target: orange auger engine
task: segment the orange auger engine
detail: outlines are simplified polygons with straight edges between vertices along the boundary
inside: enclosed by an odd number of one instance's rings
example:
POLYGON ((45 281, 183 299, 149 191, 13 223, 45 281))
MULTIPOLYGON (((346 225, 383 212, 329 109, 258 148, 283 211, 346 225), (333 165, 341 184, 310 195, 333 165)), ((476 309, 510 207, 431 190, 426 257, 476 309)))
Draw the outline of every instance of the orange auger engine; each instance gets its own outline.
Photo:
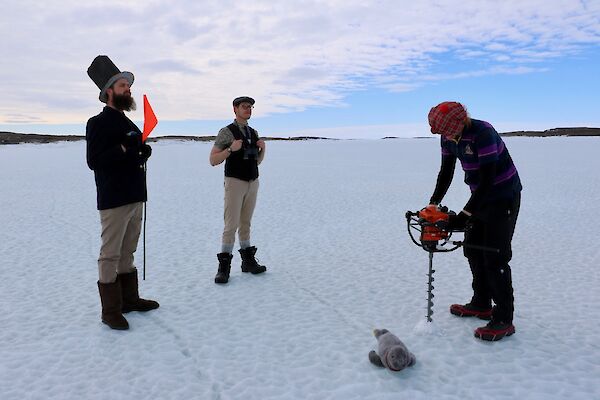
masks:
POLYGON ((461 245, 457 243, 449 241, 452 232, 446 229, 450 215, 455 215, 454 211, 450 211, 445 207, 430 205, 417 212, 406 211, 406 216, 409 234, 413 242, 424 249, 429 252, 444 252, 453 251, 461 245), (415 238, 413 231, 419 231, 419 243, 415 238), (450 242, 455 247, 449 248, 443 247, 450 242))
POLYGON ((440 241, 448 238, 448 231, 443 230, 443 226, 448 223, 449 217, 448 213, 443 211, 436 206, 430 205, 418 212, 418 217, 423 223, 421 224, 422 230, 420 239, 421 243, 427 246, 436 245, 440 241))

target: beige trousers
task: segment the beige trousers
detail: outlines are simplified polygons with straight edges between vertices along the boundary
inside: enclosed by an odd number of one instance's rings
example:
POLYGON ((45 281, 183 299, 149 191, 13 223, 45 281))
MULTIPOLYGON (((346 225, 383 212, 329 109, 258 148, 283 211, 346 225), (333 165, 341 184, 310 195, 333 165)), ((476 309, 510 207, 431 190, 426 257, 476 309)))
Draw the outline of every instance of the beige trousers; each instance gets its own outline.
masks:
POLYGON ((133 264, 134 257, 133 255, 136 250, 141 230, 142 222, 143 202, 139 202, 104 210, 100 210, 100 217, 102 230, 101 237, 102 242, 98 261, 99 279, 100 283, 108 283, 115 282, 118 274, 132 272, 135 268, 133 264))
POLYGON ((224 221, 225 225, 222 238, 222 244, 235 244, 235 232, 238 231, 239 241, 250 241, 250 231, 252 215, 255 208, 259 184, 259 180, 246 181, 230 177, 225 177, 224 214, 224 221))

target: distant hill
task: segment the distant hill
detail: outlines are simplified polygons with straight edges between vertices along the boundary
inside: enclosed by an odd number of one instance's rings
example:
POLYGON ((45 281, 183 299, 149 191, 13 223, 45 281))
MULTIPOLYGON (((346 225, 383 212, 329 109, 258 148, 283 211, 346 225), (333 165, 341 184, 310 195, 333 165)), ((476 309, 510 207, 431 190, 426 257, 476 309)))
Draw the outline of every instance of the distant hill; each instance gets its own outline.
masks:
MULTIPOLYGON (((168 135, 166 136, 155 137, 153 138, 151 137, 147 140, 154 142, 162 140, 170 140, 193 141, 209 141, 211 142, 215 140, 216 136, 194 136, 172 135, 168 135)), ((324 137, 302 136, 290 137, 286 138, 274 137, 269 137, 265 136, 261 138, 265 140, 276 141, 289 141, 312 140, 336 140, 324 137)))
POLYGON ((8 144, 31 143, 46 143, 66 141, 75 141, 82 140, 85 138, 83 136, 73 135, 50 135, 32 134, 24 133, 2 132, 0 130, 0 144, 8 144))
MULTIPOLYGON (((78 141, 86 139, 81 135, 51 135, 24 133, 4 132, 0 131, 0 145, 5 144, 36 143, 46 143, 70 141, 78 141)), ((558 136, 600 136, 600 128, 578 127, 571 127, 569 128, 556 128, 543 131, 517 131, 500 133, 503 136, 551 137, 558 136)), ((164 140, 197 141, 207 141, 211 142, 215 140, 215 136, 194 136, 168 135, 170 136, 150 137, 147 141, 154 142, 164 140)), ((303 136, 297 136, 288 138, 272 137, 262 137, 266 140, 277 141, 328 140, 339 140, 325 137, 303 136)), ((381 139, 398 139, 398 137, 385 137, 381 139)))
MULTIPOLYGON (((48 143, 70 141, 78 141, 86 139, 81 135, 50 135, 38 134, 22 133, 6 132, 0 131, 0 145, 5 144, 36 143, 48 143)), ((198 141, 207 141, 211 142, 215 140, 215 136, 194 136, 170 135, 169 136, 151 137, 147 140, 150 142, 155 142, 163 140, 198 141)), ((307 140, 336 140, 324 137, 302 136, 295 137, 282 138, 274 137, 263 137, 263 139, 275 141, 286 140, 294 141, 307 140)))
POLYGON ((517 136, 540 137, 567 136, 600 136, 600 128, 578 127, 569 127, 567 128, 555 128, 543 131, 521 131, 507 132, 501 134, 504 136, 517 136))
MULTIPOLYGON (((570 136, 600 136, 600 128, 578 127, 567 127, 565 128, 555 128, 543 131, 519 131, 503 132, 499 135, 506 136, 515 136, 538 137, 570 136)), ((400 137, 391 136, 382 138, 383 139, 399 139, 400 137)), ((424 136, 414 137, 420 139, 433 137, 430 135, 428 136, 424 136)))

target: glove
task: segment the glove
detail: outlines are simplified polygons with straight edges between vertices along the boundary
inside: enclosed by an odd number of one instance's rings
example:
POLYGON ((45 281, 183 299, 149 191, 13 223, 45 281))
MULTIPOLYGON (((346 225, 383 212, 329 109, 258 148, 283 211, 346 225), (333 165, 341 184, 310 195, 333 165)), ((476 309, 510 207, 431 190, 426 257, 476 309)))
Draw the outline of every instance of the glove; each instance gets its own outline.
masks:
POLYGON ((449 215, 448 224, 447 222, 446 229, 449 231, 464 231, 466 227, 468 221, 470 217, 465 213, 462 210, 459 214, 455 215, 449 215))
POLYGON ((145 143, 143 144, 142 144, 139 151, 140 151, 140 156, 142 163, 145 163, 151 155, 152 154, 152 150, 151 146, 145 143))
POLYGON ((127 133, 126 133, 124 142, 122 143, 125 148, 129 151, 134 151, 138 149, 141 145, 141 134, 136 131, 131 131, 127 133))

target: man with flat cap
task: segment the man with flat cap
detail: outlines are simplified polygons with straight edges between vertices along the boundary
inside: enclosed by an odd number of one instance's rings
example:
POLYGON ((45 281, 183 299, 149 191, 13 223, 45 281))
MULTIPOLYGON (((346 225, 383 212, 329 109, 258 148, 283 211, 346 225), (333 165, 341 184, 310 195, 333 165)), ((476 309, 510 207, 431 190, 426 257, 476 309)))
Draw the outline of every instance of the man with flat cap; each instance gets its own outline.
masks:
POLYGON ((229 280, 236 230, 239 237, 240 253, 242 261, 241 267, 242 271, 254 274, 259 274, 266 271, 266 267, 259 264, 255 258, 257 247, 251 246, 250 237, 251 221, 256 202, 259 185, 259 171, 258 166, 265 157, 265 142, 258 137, 258 132, 248 125, 255 102, 251 97, 236 97, 233 101, 234 122, 219 131, 210 154, 210 163, 213 167, 225 161, 224 229, 222 237, 221 251, 217 255, 219 264, 218 271, 215 277, 215 283, 224 284, 229 280))
POLYGON ((133 262, 141 229, 143 204, 147 199, 146 178, 144 166, 151 154, 150 146, 142 143, 140 130, 123 112, 135 110, 135 102, 131 95, 130 88, 134 80, 133 74, 126 71, 121 72, 107 56, 100 55, 94 59, 87 72, 89 76, 100 89, 99 100, 106 104, 101 113, 89 119, 86 128, 87 156, 87 164, 94 172, 97 191, 97 207, 100 213, 101 229, 101 247, 98 262, 99 277, 98 286, 102 308, 102 321, 112 329, 125 330, 130 326, 122 314, 132 311, 147 311, 160 307, 156 301, 139 298, 137 270, 133 262))

